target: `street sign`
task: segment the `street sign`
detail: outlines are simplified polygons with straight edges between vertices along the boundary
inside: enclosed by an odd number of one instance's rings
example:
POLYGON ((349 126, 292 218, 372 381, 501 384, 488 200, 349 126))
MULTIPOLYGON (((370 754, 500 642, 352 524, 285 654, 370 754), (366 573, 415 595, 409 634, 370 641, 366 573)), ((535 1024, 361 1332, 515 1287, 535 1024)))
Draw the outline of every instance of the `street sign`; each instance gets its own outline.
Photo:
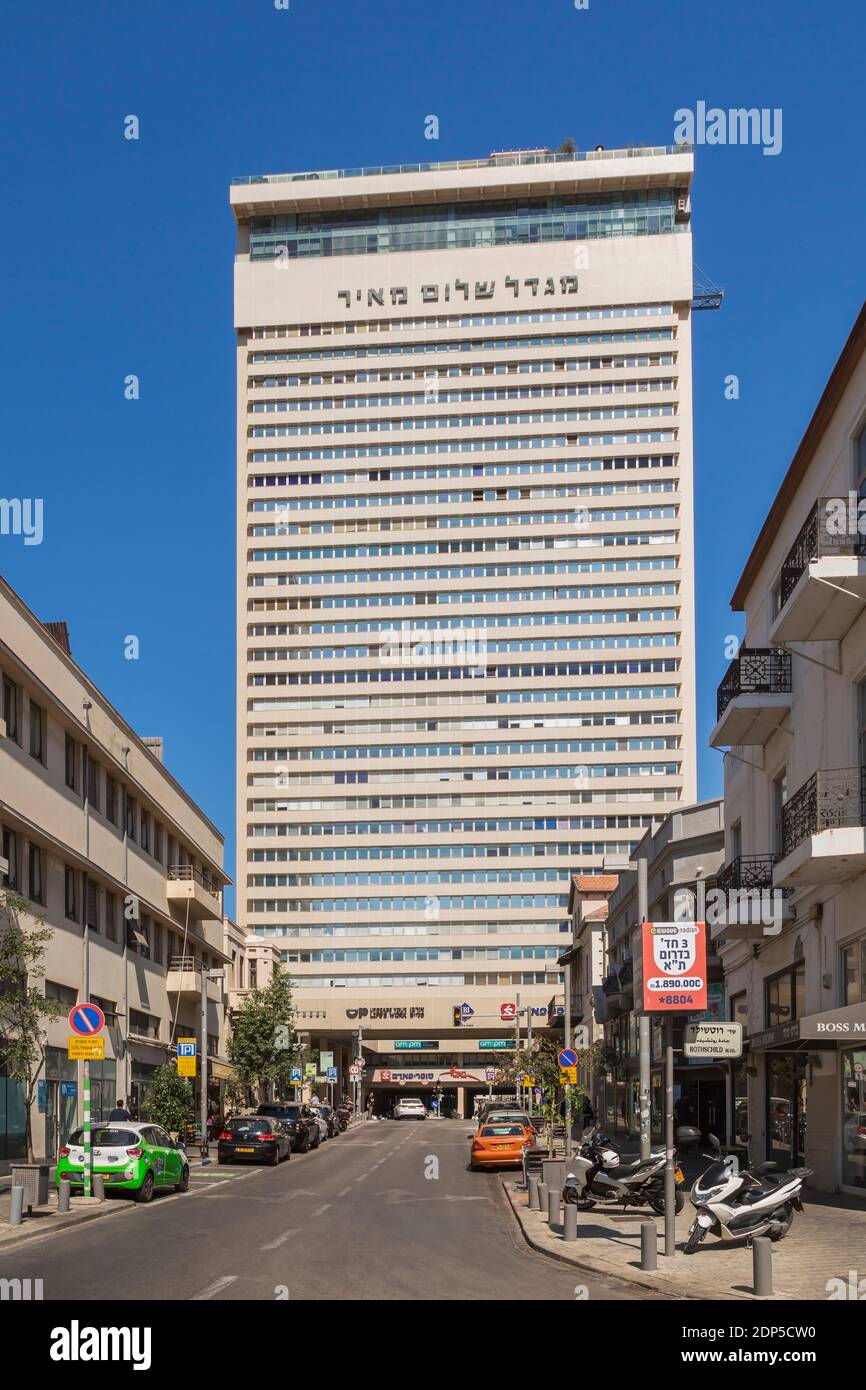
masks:
POLYGON ((294 1066, 290 1068, 290 1082, 294 1085, 298 1085, 302 1083, 303 1077, 302 1067, 298 1066, 294 1066))
POLYGON ((742 1024, 738 1022, 719 1023, 700 1022, 686 1024, 684 1042, 684 1055, 691 1057, 724 1058, 737 1058, 741 1056, 743 1048, 742 1033, 742 1024))
POLYGON ((693 1013, 707 1009, 706 923, 685 921, 658 923, 645 921, 642 925, 642 954, 643 1010, 650 1013, 693 1013))
POLYGON ((577 1081, 577 1067, 568 1067, 560 1069, 560 1084, 565 1085, 574 1085, 577 1081))
POLYGON ((535 1085, 535 1077, 528 1074, 522 1074, 519 1078, 519 1084, 526 1087, 531 1087, 535 1085))
POLYGON ((496 1076, 496 1072, 494 1068, 490 1067, 485 1069, 485 1077, 486 1081, 490 1083, 494 1081, 496 1076))
POLYGON ((517 1012, 516 1004, 512 1002, 505 1002, 500 1007, 500 1017, 505 1021, 511 1021, 515 1020, 517 1012))
POLYGON ((573 1030, 573 1044, 576 1049, 583 1049, 588 1048, 590 1044, 589 1035, 589 1029, 588 1025, 581 1024, 575 1026, 573 1030))
POLYGON ((473 1016, 475 1012, 474 1008, 469 1003, 463 1002, 460 1007, 460 1011, 463 1018, 469 1018, 473 1016))
POLYGON ((320 1051, 319 1056, 319 1068, 321 1073, 326 1073, 334 1066, 334 1055, 332 1051, 320 1051))
POLYGON ((88 1002, 77 1005, 70 1010, 68 1017, 69 1027, 75 1034, 85 1037, 91 1037, 99 1034, 105 1026, 105 1016, 102 1009, 97 1005, 88 1002))
POLYGON ((197 1073, 197 1040, 193 1038, 177 1038, 177 1075, 188 1077, 195 1077, 197 1073))
POLYGON ((105 1055, 105 1048, 104 1037, 71 1037, 68 1041, 68 1060, 103 1060, 105 1055))
POLYGON ((327 1070, 327 1074, 328 1080, 336 1080, 337 1076, 337 1068, 334 1066, 330 1066, 327 1070))
POLYGON ((577 1063, 577 1054, 571 1049, 565 1048, 560 1051, 558 1055, 558 1062, 561 1069, 570 1069, 576 1067, 577 1063))
POLYGON ((305 1078, 315 1078, 316 1074, 316 1065, 313 1063, 306 1063, 304 1069, 305 1078))

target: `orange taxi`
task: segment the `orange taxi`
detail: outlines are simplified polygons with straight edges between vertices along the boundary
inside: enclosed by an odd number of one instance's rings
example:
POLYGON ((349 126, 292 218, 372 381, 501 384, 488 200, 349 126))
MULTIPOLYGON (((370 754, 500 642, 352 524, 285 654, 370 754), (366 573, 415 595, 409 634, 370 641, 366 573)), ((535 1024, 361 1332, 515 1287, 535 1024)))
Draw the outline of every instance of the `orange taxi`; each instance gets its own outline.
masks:
POLYGON ((484 1167, 505 1166, 522 1166, 525 1150, 532 1145, 532 1129, 517 1121, 492 1121, 480 1125, 472 1141, 470 1157, 470 1169, 474 1171, 484 1167))

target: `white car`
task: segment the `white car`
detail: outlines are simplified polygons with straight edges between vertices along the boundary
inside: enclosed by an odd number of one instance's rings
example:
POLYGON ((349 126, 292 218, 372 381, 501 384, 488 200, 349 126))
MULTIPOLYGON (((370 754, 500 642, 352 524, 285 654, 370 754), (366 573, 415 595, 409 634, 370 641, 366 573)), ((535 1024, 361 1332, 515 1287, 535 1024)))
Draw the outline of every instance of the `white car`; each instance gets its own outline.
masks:
POLYGON ((412 1098, 400 1098, 393 1107, 393 1118, 397 1120, 406 1118, 423 1120, 427 1118, 427 1110, 424 1104, 420 1099, 412 1098))
POLYGON ((311 1107, 311 1114, 318 1125, 320 1133, 320 1144, 329 1138, 329 1132, 327 1123, 317 1107, 311 1107))

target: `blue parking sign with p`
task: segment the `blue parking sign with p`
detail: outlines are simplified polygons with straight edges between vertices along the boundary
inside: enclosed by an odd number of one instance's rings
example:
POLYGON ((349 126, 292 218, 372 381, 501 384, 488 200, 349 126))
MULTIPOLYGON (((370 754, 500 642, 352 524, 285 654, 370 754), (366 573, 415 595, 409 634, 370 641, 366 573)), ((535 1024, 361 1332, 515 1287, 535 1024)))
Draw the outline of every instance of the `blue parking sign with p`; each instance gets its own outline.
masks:
POLYGON ((177 1046, 177 1055, 180 1057, 195 1057, 197 1054, 197 1046, 196 1041, 178 1041, 177 1046))

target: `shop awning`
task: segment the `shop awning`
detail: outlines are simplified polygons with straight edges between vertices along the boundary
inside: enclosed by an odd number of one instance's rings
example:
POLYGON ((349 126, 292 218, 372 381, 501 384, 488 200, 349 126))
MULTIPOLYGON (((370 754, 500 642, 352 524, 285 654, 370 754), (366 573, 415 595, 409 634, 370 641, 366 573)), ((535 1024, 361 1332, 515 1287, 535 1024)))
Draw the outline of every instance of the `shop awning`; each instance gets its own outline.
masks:
POLYGON ((208 1066, 208 1071, 211 1078, 228 1081, 238 1081, 238 1075, 235 1069, 231 1064, 211 1059, 209 1059, 208 1066))

